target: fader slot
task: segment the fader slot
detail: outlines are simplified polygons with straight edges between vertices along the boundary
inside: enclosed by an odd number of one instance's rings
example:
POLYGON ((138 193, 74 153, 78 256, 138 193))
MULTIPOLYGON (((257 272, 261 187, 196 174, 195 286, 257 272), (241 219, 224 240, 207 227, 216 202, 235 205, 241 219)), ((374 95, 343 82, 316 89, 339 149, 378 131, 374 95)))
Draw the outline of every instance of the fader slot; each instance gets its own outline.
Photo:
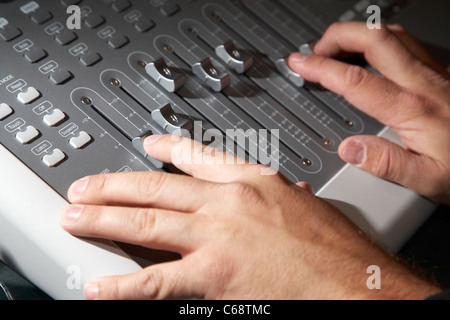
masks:
MULTIPOLYGON (((320 161, 318 156, 308 148, 304 146, 311 141, 310 137, 302 132, 299 127, 303 125, 299 122, 295 124, 290 123, 297 120, 287 114, 285 110, 263 92, 259 91, 253 91, 252 86, 245 82, 245 78, 239 78, 235 75, 231 75, 232 82, 229 88, 224 89, 222 93, 213 93, 197 83, 192 77, 188 77, 184 87, 177 92, 181 95, 188 89, 192 91, 185 96, 188 97, 193 94, 197 97, 207 97, 206 104, 216 101, 221 101, 225 107, 222 115, 239 114, 230 122, 233 126, 225 129, 230 129, 243 123, 243 119, 251 116, 262 125, 266 129, 276 129, 280 130, 280 137, 285 140, 287 145, 302 158, 310 160, 307 171, 319 168, 320 161), (244 110, 250 114, 244 117, 244 110), (251 95, 251 99, 248 99, 247 95, 251 95), (258 96, 263 94, 263 98, 258 96), (285 118, 286 115, 291 119, 285 118), (298 135, 298 139, 294 138, 298 135)), ((189 68, 189 63, 200 60, 206 53, 193 43, 188 43, 182 44, 179 40, 166 36, 158 37, 155 43, 163 53, 165 48, 171 47, 170 50, 165 50, 165 54, 173 61, 177 67, 184 66, 189 68), (203 55, 200 57, 194 56, 192 52, 198 52, 203 55), (185 50, 189 47, 189 51, 185 50)), ((243 129, 245 131, 254 127, 248 127, 243 129)), ((198 101, 194 100, 197 105, 198 101)))
MULTIPOLYGON (((84 89, 78 89, 74 97, 76 105, 96 123, 102 128, 107 127, 106 131, 101 136, 108 134, 120 143, 114 147, 117 149, 121 146, 134 151, 128 151, 149 161, 153 166, 150 170, 158 170, 163 169, 164 165, 163 163, 152 158, 147 155, 143 147, 143 138, 153 134, 162 134, 161 130, 156 126, 152 126, 148 121, 142 130, 130 121, 130 117, 136 114, 131 114, 127 117, 120 113, 116 107, 113 107, 113 104, 121 100, 114 99, 110 102, 108 102, 93 91, 84 89), (114 134, 116 132, 120 133, 120 135, 114 134)), ((130 159, 131 163, 136 160, 130 159)))
POLYGON ((250 2, 248 1, 237 2, 229 1, 239 7, 239 10, 245 10, 246 14, 251 15, 262 24, 266 24, 275 32, 287 42, 288 42, 295 47, 298 48, 302 45, 311 41, 317 39, 317 35, 310 32, 303 26, 293 19, 270 0, 255 0, 250 2))
POLYGON ((124 105, 128 106, 129 110, 129 117, 133 116, 140 119, 144 121, 141 127, 143 131, 153 129, 150 123, 151 115, 149 108, 147 104, 141 103, 135 94, 130 93, 132 86, 129 79, 123 73, 113 70, 106 70, 101 75, 101 80, 104 86, 119 99, 124 105))
POLYGON ((99 122, 105 122, 105 121, 113 127, 126 138, 131 141, 134 137, 138 136, 142 133, 139 129, 128 122, 123 118, 123 115, 118 112, 117 109, 113 108, 111 103, 107 103, 103 100, 97 99, 94 100, 93 98, 86 96, 81 97, 81 101, 85 106, 85 110, 87 114, 96 120, 102 119, 104 120, 99 122))
MULTIPOLYGON (((289 147, 302 157, 307 158, 313 157, 312 153, 306 147, 311 147, 315 149, 320 146, 328 147, 328 151, 336 151, 335 147, 336 143, 340 138, 332 133, 325 139, 282 107, 274 100, 264 92, 257 87, 251 84, 245 76, 239 76, 231 74, 231 82, 229 86, 223 90, 222 94, 264 126, 265 128, 276 129, 280 130, 280 135, 289 147), (328 146, 323 141, 325 140, 329 142, 328 146), (316 145, 312 144, 315 139, 316 145)), ((191 61, 195 61, 202 58, 194 57, 192 52, 198 52, 205 56, 209 54, 193 43, 185 41, 182 43, 174 39, 163 37, 156 42, 170 43, 172 49, 172 53, 179 58, 186 57, 184 61, 187 65, 191 61), (189 53, 185 48, 190 47, 189 53)))
MULTIPOLYGON (((246 19, 241 18, 244 13, 239 14, 240 20, 245 21, 245 25, 232 22, 238 18, 233 16, 236 12, 231 13, 224 8, 217 5, 209 5, 205 11, 207 17, 217 28, 211 28, 212 32, 216 33, 220 30, 226 30, 226 32, 233 35, 233 39, 239 39, 254 51, 266 50, 265 56, 275 65, 282 58, 299 49, 289 45, 286 46, 269 34, 264 38, 259 37, 246 29, 262 30, 260 26, 249 17, 246 19)), ((359 134, 363 128, 363 121, 359 114, 350 109, 348 102, 337 95, 328 91, 324 93, 320 90, 315 90, 307 83, 302 87, 295 87, 299 94, 307 101, 319 104, 324 112, 328 111, 327 115, 333 119, 339 127, 332 131, 341 132, 345 136, 349 134, 359 134)), ((268 82, 262 88, 272 87, 271 78, 264 74, 262 74, 257 77, 252 77, 255 83, 260 83, 268 82)), ((276 90, 270 90, 270 94, 279 95, 283 93, 279 91, 280 86, 276 85, 276 90)), ((276 82, 283 83, 282 88, 286 86, 285 82, 277 78, 276 82)), ((292 110, 292 112, 297 115, 297 110, 292 110)), ((277 76, 283 79, 287 77, 287 74, 283 77, 277 76)), ((328 141, 329 137, 323 140, 328 141)), ((257 32, 262 33, 262 31, 257 32)))
MULTIPOLYGON (((305 136, 311 137, 318 144, 315 146, 321 148, 328 152, 336 152, 338 144, 347 133, 337 123, 340 119, 336 119, 323 111, 312 101, 306 97, 307 93, 303 90, 297 90, 293 87, 264 62, 262 57, 253 52, 253 66, 244 74, 249 77, 239 76, 239 80, 232 82, 232 86, 224 91, 226 95, 234 86, 235 90, 245 92, 240 96, 250 95, 253 102, 255 100, 254 96, 261 96, 262 100, 268 103, 277 105, 277 102, 284 107, 288 111, 281 111, 286 119, 281 119, 283 128, 296 128, 305 132, 305 136), (260 88, 264 90, 263 94, 259 91, 256 93, 248 79, 249 79, 260 88), (290 119, 294 122, 291 124, 287 119, 290 119)), ((214 54, 213 48, 215 44, 223 42, 216 33, 214 35, 205 27, 200 23, 189 20, 184 22, 180 27, 187 37, 210 54, 214 54), (201 37, 201 41, 197 40, 201 37)), ((238 94, 228 95, 234 101, 240 105, 243 110, 248 110, 253 115, 252 109, 248 107, 248 101, 241 102, 237 99, 233 99, 238 94)), ((298 138, 296 132, 291 129, 287 129, 293 136, 298 138)), ((276 106, 276 110, 283 110, 282 106, 276 106)), ((196 48, 194 44, 189 44, 189 48, 196 48)), ((272 112, 267 116, 272 117, 272 112)), ((223 39, 227 36, 221 35, 223 39)))
MULTIPOLYGON (((152 112, 169 103, 177 114, 184 118, 194 121, 201 122, 203 130, 214 129, 215 127, 212 123, 203 118, 199 113, 188 104, 183 101, 176 93, 165 93, 158 88, 151 82, 147 80, 148 76, 145 70, 147 63, 155 59, 146 53, 136 52, 129 56, 129 65, 135 72, 141 76, 142 80, 136 83, 132 82, 127 76, 126 81, 121 82, 120 90, 143 107, 152 112)), ((201 136, 194 136, 196 140, 201 141, 201 136)))
MULTIPOLYGON (((138 92, 145 94, 136 95, 133 97, 140 96, 140 103, 147 105, 158 105, 163 106, 169 103, 177 115, 195 122, 196 126, 198 126, 200 122, 203 130, 194 130, 190 133, 195 140, 208 144, 212 141, 208 140, 205 140, 204 132, 218 129, 212 123, 206 119, 186 101, 181 98, 179 94, 167 92, 165 93, 158 88, 151 82, 147 79, 149 75, 145 72, 148 61, 156 60, 146 53, 136 52, 129 56, 129 64, 135 72, 141 76, 143 80, 135 85, 130 84, 130 87, 126 89, 136 94, 138 92)), ((241 155, 246 153, 245 148, 241 148, 240 146, 232 146, 224 141, 222 142, 214 141, 215 147, 228 153, 232 154, 241 155)), ((246 155, 246 159, 253 163, 258 161, 250 155, 246 155)), ((182 87, 179 91, 183 91, 182 87)))
POLYGON ((277 4, 284 6, 284 9, 290 12, 296 16, 299 20, 303 21, 310 26, 317 32, 320 34, 324 33, 328 27, 328 26, 325 22, 305 8, 300 1, 296 0, 272 0, 277 4))
POLYGON ((269 32, 256 23, 242 12, 231 6, 224 7, 216 4, 209 4, 205 6, 204 11, 208 19, 215 20, 221 27, 225 26, 228 29, 232 30, 246 40, 262 54, 266 56, 274 63, 281 57, 287 57, 292 51, 283 43, 276 38, 269 32))
MULTIPOLYGON (((216 124, 217 128, 228 137, 234 139, 236 136, 229 136, 228 132, 231 128, 245 132, 250 129, 258 130, 263 129, 237 107, 233 110, 228 109, 235 104, 225 104, 222 97, 213 95, 196 81, 191 77, 186 80, 186 84, 175 93, 170 93, 171 99, 178 100, 179 96, 209 121, 216 124)), ((322 167, 321 161, 316 157, 312 160, 306 158, 302 160, 291 151, 280 143, 279 158, 280 171, 289 179, 293 181, 298 181, 306 179, 305 174, 319 172, 322 167)), ((161 52, 165 55, 167 59, 172 61, 171 66, 177 67, 186 64, 173 54, 168 59, 167 45, 162 44, 161 52)), ((245 150, 248 143, 253 141, 247 141, 237 140, 237 146, 245 150)), ((258 139, 262 142, 261 146, 270 144, 263 138, 258 139)), ((153 59, 151 56, 145 59, 153 59)), ((148 74, 143 77, 149 78, 148 74)), ((259 151, 264 153, 264 150, 259 151)))

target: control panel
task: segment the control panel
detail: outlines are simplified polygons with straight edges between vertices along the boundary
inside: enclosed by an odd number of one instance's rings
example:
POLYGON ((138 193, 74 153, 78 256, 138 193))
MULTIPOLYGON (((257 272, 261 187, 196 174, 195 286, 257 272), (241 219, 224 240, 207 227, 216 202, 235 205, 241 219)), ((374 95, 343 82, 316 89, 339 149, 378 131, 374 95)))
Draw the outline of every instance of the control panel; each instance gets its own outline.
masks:
POLYGON ((205 143, 204 131, 213 129, 234 140, 234 146, 221 141, 214 141, 214 145, 230 153, 247 156, 249 160, 261 162, 268 149, 278 155, 276 166, 291 181, 310 181, 317 191, 345 165, 337 157, 337 148, 342 140, 353 134, 377 134, 384 127, 357 111, 341 97, 308 83, 288 68, 284 59, 292 52, 307 49, 308 43, 321 36, 307 16, 298 16, 296 10, 289 10, 289 6, 300 7, 300 2, 261 0, 248 1, 156 0, 146 1, 114 0, 92 1, 85 0, 27 1, 16 0, 0 4, 0 49, 2 56, 0 63, 0 142, 63 197, 72 182, 86 175, 115 172, 166 170, 165 165, 149 158, 142 149, 142 136, 171 133, 184 128, 196 139, 205 143), (79 9, 79 28, 70 28, 69 20, 78 18, 72 6, 79 9), (270 143, 278 138, 279 144, 270 143))
POLYGON ((132 273, 165 258, 111 242, 76 238, 63 231, 58 222, 59 214, 67 205, 67 190, 74 181, 88 175, 119 172, 172 171, 173 167, 150 158, 144 151, 143 140, 153 134, 182 134, 255 163, 270 165, 293 182, 308 181, 322 198, 336 206, 375 241, 392 250, 398 250, 435 208, 434 204, 405 188, 377 178, 342 162, 337 151, 341 142, 349 136, 364 134, 381 136, 394 142, 401 142, 392 131, 350 105, 344 98, 306 81, 287 66, 286 59, 295 50, 311 54, 311 42, 318 39, 330 24, 336 21, 366 20, 368 6, 375 4, 382 9, 382 17, 397 16, 405 4, 410 7, 410 1, 398 0, 35 0, 0 0, 0 258, 54 298, 69 299, 82 297, 83 284, 96 277, 132 273))

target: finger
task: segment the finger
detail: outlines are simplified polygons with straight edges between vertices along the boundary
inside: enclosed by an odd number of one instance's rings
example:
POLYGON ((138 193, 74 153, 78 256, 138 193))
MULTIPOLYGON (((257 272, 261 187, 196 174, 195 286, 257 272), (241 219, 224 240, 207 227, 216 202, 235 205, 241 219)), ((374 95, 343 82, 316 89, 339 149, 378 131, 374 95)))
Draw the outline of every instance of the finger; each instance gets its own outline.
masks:
POLYGON ((354 106, 385 124, 394 126, 399 123, 402 123, 404 119, 409 118, 412 111, 417 111, 416 108, 410 108, 409 104, 405 103, 405 99, 411 99, 404 89, 386 79, 384 79, 358 66, 351 65, 326 57, 315 55, 306 55, 299 53, 294 53, 288 58, 289 65, 292 70, 300 74, 306 79, 313 82, 318 82, 324 87, 342 96, 354 106))
POLYGON ((75 204, 109 205, 147 207, 153 207, 185 212, 195 212, 207 202, 217 197, 212 190, 212 184, 185 176, 158 172, 134 172, 132 173, 124 173, 90 176, 75 182, 69 189, 68 196, 71 202, 75 204))
POLYGON ((435 188, 435 181, 439 181, 440 172, 441 172, 439 165, 435 160, 426 156, 421 156, 385 139, 373 136, 357 136, 346 139, 341 145, 339 149, 339 155, 343 160, 360 168, 376 176, 396 183, 404 186, 426 196, 432 196, 435 188))
POLYGON ((190 263, 188 259, 183 259, 178 261, 155 265, 145 269, 137 273, 128 275, 101 278, 92 281, 87 284, 84 289, 84 294, 88 300, 162 300, 173 299, 202 298, 202 287, 199 275, 196 272, 197 269, 190 263))
POLYGON ((234 156, 206 146, 198 142, 185 138, 173 135, 158 136, 154 135, 145 140, 144 145, 146 152, 152 157, 166 163, 171 163, 184 172, 196 178, 221 183, 226 183, 249 178, 254 176, 252 172, 261 175, 262 166, 256 165, 251 165, 247 162, 234 156))
POLYGON ((301 188, 307 191, 312 194, 314 194, 314 190, 312 186, 310 186, 312 185, 306 182, 298 182, 296 185, 301 188))
POLYGON ((199 226, 200 217, 196 215, 190 215, 177 212, 158 209, 91 206, 82 206, 76 205, 67 207, 62 214, 60 218, 60 222, 63 228, 71 234, 84 237, 108 239, 116 241, 138 245, 155 249, 163 250, 185 254, 191 251, 199 244, 202 233, 195 232, 195 228, 202 230, 199 226))
POLYGON ((414 85, 418 74, 422 73, 423 65, 404 45, 384 24, 381 29, 368 29, 365 23, 357 22, 352 22, 348 23, 335 23, 326 31, 322 38, 316 45, 314 49, 315 54, 333 58, 341 52, 346 52, 363 53, 368 63, 386 77, 404 86, 409 86, 414 85))

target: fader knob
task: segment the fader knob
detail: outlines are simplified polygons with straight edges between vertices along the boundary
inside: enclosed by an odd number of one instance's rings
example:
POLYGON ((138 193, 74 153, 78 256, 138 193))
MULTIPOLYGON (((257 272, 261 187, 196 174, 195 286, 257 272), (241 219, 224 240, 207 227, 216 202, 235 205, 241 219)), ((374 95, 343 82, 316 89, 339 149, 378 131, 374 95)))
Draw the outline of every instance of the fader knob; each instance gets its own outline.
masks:
POLYGON ((194 74, 200 78, 203 82, 213 90, 217 92, 224 90, 229 84, 231 79, 229 74, 221 72, 213 65, 210 58, 203 59, 204 60, 193 65, 192 69, 194 74))
POLYGON ((177 132, 181 132, 183 130, 191 131, 193 127, 192 121, 182 118, 178 115, 175 112, 170 104, 168 104, 157 110, 153 111, 151 115, 153 120, 163 129, 170 134, 173 134, 177 132))
POLYGON ((217 47, 215 51, 218 57, 223 61, 231 68, 237 72, 237 73, 242 74, 252 67, 253 63, 253 58, 250 56, 237 49, 233 42, 234 41, 229 41, 224 44, 217 47))
POLYGON ((160 161, 156 160, 148 155, 144 148, 144 142, 146 138, 154 134, 151 130, 145 134, 139 137, 134 138, 132 141, 133 146, 137 151, 154 165, 157 169, 161 169, 164 167, 164 163, 160 161))
POLYGON ((285 76, 291 83, 298 87, 303 87, 305 83, 305 80, 301 76, 290 69, 286 62, 286 58, 281 58, 283 59, 279 59, 276 63, 276 66, 279 72, 285 76))
POLYGON ((304 54, 310 55, 313 54, 313 50, 312 52, 313 46, 313 42, 309 42, 304 44, 299 47, 299 51, 304 54))
POLYGON ((172 68, 168 66, 163 57, 153 62, 148 63, 145 69, 147 74, 168 91, 173 93, 183 86, 187 78, 182 74, 176 71, 172 68))

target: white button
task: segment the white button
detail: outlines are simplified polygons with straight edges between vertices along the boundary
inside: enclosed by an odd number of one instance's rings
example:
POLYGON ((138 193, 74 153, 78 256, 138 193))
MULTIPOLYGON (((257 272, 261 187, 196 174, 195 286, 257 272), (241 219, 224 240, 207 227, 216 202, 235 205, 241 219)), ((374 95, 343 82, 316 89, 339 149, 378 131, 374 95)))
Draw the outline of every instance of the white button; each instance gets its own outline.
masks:
POLYGON ((51 168, 55 167, 65 160, 66 159, 66 155, 60 150, 59 149, 55 149, 52 154, 46 155, 42 160, 46 166, 50 167, 51 168))
POLYGON ((87 145, 92 141, 92 139, 90 135, 83 131, 84 132, 80 132, 78 136, 76 137, 71 138, 69 142, 72 147, 76 149, 81 149, 87 145))
POLYGON ((38 138, 40 134, 38 130, 32 126, 28 126, 26 130, 21 132, 17 133, 16 138, 20 143, 24 145, 27 144, 31 143, 33 141, 37 138, 38 138))
POLYGON ((1 103, 0 106, 0 121, 4 120, 5 119, 13 113, 13 112, 12 108, 8 105, 4 103, 1 103))
POLYGON ((17 97, 18 101, 25 105, 30 104, 41 96, 40 92, 33 87, 29 87, 26 91, 19 93, 17 97))
POLYGON ((43 119, 44 122, 47 126, 52 127, 56 126, 66 119, 66 115, 60 110, 59 109, 55 109, 52 114, 46 115, 43 119))

